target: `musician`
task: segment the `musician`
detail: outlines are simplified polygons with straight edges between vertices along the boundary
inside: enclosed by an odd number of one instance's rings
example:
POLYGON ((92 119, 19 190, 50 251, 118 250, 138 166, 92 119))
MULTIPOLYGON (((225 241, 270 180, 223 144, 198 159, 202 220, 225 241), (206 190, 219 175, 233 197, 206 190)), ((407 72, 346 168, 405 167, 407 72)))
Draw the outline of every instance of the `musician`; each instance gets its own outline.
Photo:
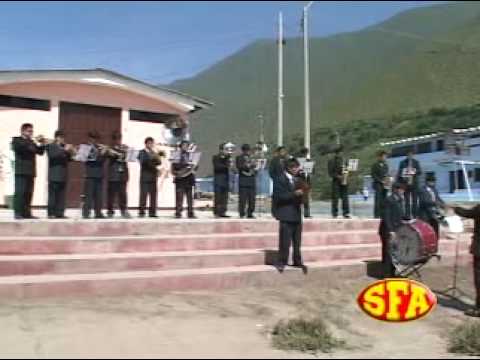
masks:
POLYGON ((429 174, 426 178, 426 185, 421 188, 419 194, 419 204, 418 217, 423 221, 431 225, 434 229, 437 235, 437 238, 439 238, 439 223, 443 218, 441 211, 446 209, 446 204, 440 196, 438 191, 436 187, 436 178, 434 174, 429 174))
POLYGON ((49 219, 66 219, 65 215, 66 201, 66 194, 68 178, 68 167, 73 158, 73 146, 65 144, 65 135, 63 131, 60 130, 56 131, 54 136, 55 138, 54 142, 46 146, 46 151, 49 161, 48 165, 49 169, 48 174, 48 207, 47 212, 49 219))
POLYGON ((159 155, 155 150, 155 142, 153 138, 149 137, 145 139, 145 148, 139 154, 139 160, 141 165, 140 186, 140 194, 139 215, 140 219, 145 217, 145 211, 148 198, 149 198, 149 218, 157 218, 158 175, 159 176, 158 166, 161 165, 161 159, 159 155))
POLYGON ((90 217, 91 210, 94 209, 96 219, 104 219, 105 217, 102 212, 103 202, 103 191, 104 169, 104 165, 106 158, 107 149, 99 144, 100 139, 100 135, 97 131, 93 131, 88 134, 89 141, 88 144, 91 148, 86 162, 85 163, 85 175, 84 192, 85 200, 83 206, 83 219, 89 219, 90 217))
POLYGON ((34 183, 36 175, 36 156, 45 154, 45 146, 41 143, 35 143, 33 139, 33 124, 23 124, 21 127, 21 136, 12 138, 12 149, 15 154, 15 184, 14 207, 14 216, 16 220, 27 219, 37 219, 32 216, 31 206, 34 190, 34 183))
POLYGON ((174 182, 176 186, 176 218, 178 219, 182 218, 184 198, 186 195, 188 208, 188 217, 191 219, 195 219, 194 209, 193 205, 194 199, 194 189, 196 181, 193 166, 191 162, 191 154, 189 151, 190 143, 187 141, 182 141, 180 145, 179 144, 180 157, 177 162, 172 163, 172 172, 175 178, 174 182))
POLYGON ((241 219, 245 218, 247 204, 248 206, 247 214, 249 219, 255 219, 254 215, 256 202, 256 186, 257 164, 252 158, 252 151, 249 144, 244 144, 242 147, 242 154, 236 158, 236 166, 239 173, 239 215, 241 219))
POLYGON ((344 172, 346 164, 345 160, 343 156, 343 146, 339 146, 335 151, 334 157, 329 161, 328 166, 329 177, 330 176, 332 180, 332 215, 334 219, 338 217, 339 208, 338 210, 339 200, 342 200, 343 215, 345 219, 350 219, 350 212, 348 192, 348 184, 345 180, 344 176, 344 172))
POLYGON ((396 182, 392 187, 392 195, 387 198, 385 202, 379 229, 379 233, 382 243, 382 261, 384 269, 384 274, 385 278, 394 277, 395 275, 395 266, 394 266, 390 247, 392 239, 394 239, 396 232, 406 218, 405 198, 406 184, 402 182, 396 182))
POLYGON ((213 157, 214 179, 214 189, 215 193, 214 208, 214 215, 218 218, 231 218, 227 214, 229 190, 230 188, 230 170, 232 166, 232 159, 230 154, 226 151, 225 146, 227 144, 221 144, 219 148, 220 152, 213 157))
POLYGON ((284 173, 285 169, 285 164, 288 159, 289 159, 289 155, 288 151, 285 146, 280 146, 275 150, 274 155, 270 163, 269 170, 269 174, 273 181, 276 177, 283 175, 282 174, 284 173))
POLYGON ((107 151, 108 161, 108 188, 107 199, 108 217, 113 218, 115 213, 114 206, 115 201, 118 200, 118 204, 120 209, 121 215, 124 219, 131 219, 131 216, 128 211, 127 185, 129 180, 129 170, 127 160, 128 151, 127 147, 122 144, 122 135, 118 132, 114 132, 112 135, 112 151, 107 151))
POLYGON ((405 195, 406 203, 406 214, 411 218, 416 218, 418 211, 418 203, 419 181, 422 171, 419 161, 414 158, 415 154, 415 150, 410 150, 407 154, 407 158, 400 163, 397 179, 403 179, 407 184, 407 190, 405 195))
POLYGON ((374 209, 374 218, 379 219, 382 217, 382 213, 384 206, 388 193, 387 185, 389 174, 389 166, 387 160, 388 153, 382 150, 378 154, 377 162, 372 166, 371 171, 371 176, 373 180, 373 187, 375 192, 374 209))
POLYGON ((466 218, 474 220, 474 232, 470 251, 473 256, 474 280, 476 291, 476 303, 475 308, 467 311, 464 313, 468 316, 480 318, 480 204, 471 209, 467 209, 459 207, 455 207, 454 210, 457 215, 466 218))
POLYGON ((279 256, 277 268, 280 273, 284 272, 285 268, 288 264, 290 250, 290 246, 293 245, 293 266, 301 268, 306 273, 308 269, 303 264, 301 251, 302 233, 302 213, 301 206, 304 195, 304 190, 297 190, 296 177, 298 177, 300 169, 300 163, 295 159, 289 159, 286 163, 286 169, 278 176, 274 179, 273 188, 273 200, 272 205, 275 208, 274 213, 276 218, 280 223, 279 246, 279 256))
MULTIPOLYGON (((306 196, 304 200, 305 200, 303 204, 304 208, 304 217, 308 219, 308 218, 312 218, 310 208, 310 196, 306 196)), ((299 161, 302 162, 301 160, 305 161, 306 162, 310 162, 311 160, 310 156, 310 152, 308 148, 303 148, 300 152, 299 161)), ((311 174, 306 173, 303 168, 302 168, 300 172, 300 175, 306 183, 311 187, 312 183, 311 174)))

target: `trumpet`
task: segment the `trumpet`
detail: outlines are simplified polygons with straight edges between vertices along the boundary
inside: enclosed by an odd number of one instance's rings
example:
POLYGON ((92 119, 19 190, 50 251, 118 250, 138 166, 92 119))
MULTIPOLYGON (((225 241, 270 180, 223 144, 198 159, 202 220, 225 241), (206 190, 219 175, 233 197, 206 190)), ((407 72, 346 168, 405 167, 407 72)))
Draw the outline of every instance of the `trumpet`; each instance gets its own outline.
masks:
POLYGON ((37 135, 39 136, 34 137, 34 140, 37 144, 42 145, 46 145, 51 144, 55 142, 55 140, 49 139, 42 135, 37 135))

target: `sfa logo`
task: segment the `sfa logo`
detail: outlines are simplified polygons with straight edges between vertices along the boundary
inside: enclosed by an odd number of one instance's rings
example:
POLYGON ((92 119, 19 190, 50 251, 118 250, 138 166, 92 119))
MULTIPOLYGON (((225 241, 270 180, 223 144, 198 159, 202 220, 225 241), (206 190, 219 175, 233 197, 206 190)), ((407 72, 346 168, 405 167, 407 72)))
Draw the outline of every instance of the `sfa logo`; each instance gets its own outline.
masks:
POLYGON ((373 284, 364 290, 358 298, 358 304, 362 310, 369 316, 380 321, 396 323, 408 322, 421 319, 433 311, 437 303, 437 299, 434 293, 428 288, 422 284, 408 279, 388 279, 373 284))

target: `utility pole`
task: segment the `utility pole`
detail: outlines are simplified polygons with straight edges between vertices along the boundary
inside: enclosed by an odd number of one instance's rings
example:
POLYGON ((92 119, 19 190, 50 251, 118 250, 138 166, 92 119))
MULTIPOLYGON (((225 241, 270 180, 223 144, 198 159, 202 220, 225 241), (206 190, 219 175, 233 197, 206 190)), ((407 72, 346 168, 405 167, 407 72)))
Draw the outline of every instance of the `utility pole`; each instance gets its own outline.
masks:
POLYGON ((260 114, 257 116, 260 124, 260 142, 265 143, 265 133, 264 118, 263 114, 260 114))
POLYGON ((284 72, 284 41, 283 18, 283 14, 284 13, 280 12, 279 17, 279 25, 278 54, 278 146, 283 146, 284 136, 284 72))
POLYGON ((304 64, 305 90, 304 88, 305 96, 305 147, 311 150, 311 114, 310 91, 310 70, 309 47, 309 24, 308 20, 309 10, 314 3, 314 1, 310 1, 304 8, 303 13, 303 24, 304 46, 304 64))

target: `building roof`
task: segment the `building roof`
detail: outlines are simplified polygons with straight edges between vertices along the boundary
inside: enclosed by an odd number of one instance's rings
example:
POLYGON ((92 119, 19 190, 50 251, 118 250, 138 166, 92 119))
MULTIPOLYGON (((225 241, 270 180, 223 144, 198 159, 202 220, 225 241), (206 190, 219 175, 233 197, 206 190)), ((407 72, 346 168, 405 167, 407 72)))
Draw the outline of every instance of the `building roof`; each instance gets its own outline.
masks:
POLYGON ((176 108, 180 108, 186 112, 191 113, 212 107, 214 104, 206 100, 185 94, 178 91, 152 85, 123 75, 106 69, 100 68, 96 69, 66 70, 26 70, 0 71, 0 85, 11 83, 39 81, 69 81, 127 89, 168 103, 176 108))
POLYGON ((480 132, 480 125, 479 127, 475 127, 463 129, 453 129, 449 132, 440 132, 421 136, 401 139, 388 142, 383 142, 379 144, 382 146, 387 146, 404 145, 414 143, 421 141, 429 140, 446 136, 451 134, 456 135, 467 135, 480 132))

